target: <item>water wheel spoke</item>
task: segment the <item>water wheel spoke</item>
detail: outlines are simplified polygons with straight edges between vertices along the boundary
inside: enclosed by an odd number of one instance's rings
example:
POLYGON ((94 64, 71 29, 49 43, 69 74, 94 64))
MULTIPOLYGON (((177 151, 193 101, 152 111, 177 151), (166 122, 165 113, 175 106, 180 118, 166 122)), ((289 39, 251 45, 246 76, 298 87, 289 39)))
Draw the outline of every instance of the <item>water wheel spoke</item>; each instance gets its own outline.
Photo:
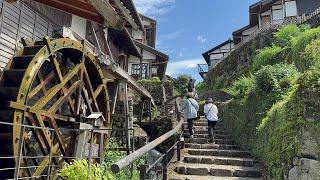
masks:
POLYGON ((57 93, 69 82, 72 77, 76 75, 83 65, 82 64, 78 64, 75 68, 70 71, 61 82, 62 83, 58 84, 52 88, 48 90, 46 94, 41 98, 38 101, 33 107, 37 109, 42 109, 57 93))
MULTIPOLYGON (((34 172, 32 176, 33 177, 37 177, 41 175, 46 168, 47 168, 51 161, 50 157, 45 157, 39 164, 39 165, 34 172)), ((60 153, 59 148, 59 144, 55 144, 51 150, 52 151, 52 155, 54 156, 58 156, 60 153)))
MULTIPOLYGON (((34 88, 30 93, 29 91, 28 98, 30 99, 34 97, 40 90, 44 90, 43 91, 45 95, 46 91, 45 87, 53 78, 54 80, 55 75, 54 72, 50 72, 52 73, 49 73, 47 77, 45 79, 41 78, 39 78, 40 80, 40 84, 34 88)), ((40 74, 39 72, 38 76, 40 74)))
POLYGON ((94 98, 94 93, 93 88, 91 83, 90 78, 86 69, 84 67, 84 78, 85 86, 88 91, 88 94, 91 99, 92 99, 94 106, 93 105, 94 109, 93 109, 95 112, 99 112, 100 111, 99 108, 98 104, 95 97, 94 98))
POLYGON ((85 88, 82 88, 82 91, 84 96, 84 100, 85 102, 88 106, 90 113, 93 113, 93 111, 90 100, 88 94, 88 93, 85 88))
POLYGON ((105 85, 103 84, 99 85, 98 87, 94 92, 94 99, 96 99, 102 91, 103 89, 104 91, 105 85))
MULTIPOLYGON (((60 153, 61 151, 63 155, 67 157, 68 155, 66 151, 66 148, 63 142, 61 134, 59 129, 54 118, 50 118, 50 125, 54 130, 55 137, 57 138, 60 149, 60 153)), ((68 162, 70 161, 66 158, 65 161, 68 162)))
POLYGON ((55 113, 59 108, 60 107, 68 100, 69 100, 71 95, 80 87, 82 86, 82 82, 79 80, 73 84, 69 89, 65 91, 64 96, 60 97, 52 106, 49 110, 50 113, 55 113))

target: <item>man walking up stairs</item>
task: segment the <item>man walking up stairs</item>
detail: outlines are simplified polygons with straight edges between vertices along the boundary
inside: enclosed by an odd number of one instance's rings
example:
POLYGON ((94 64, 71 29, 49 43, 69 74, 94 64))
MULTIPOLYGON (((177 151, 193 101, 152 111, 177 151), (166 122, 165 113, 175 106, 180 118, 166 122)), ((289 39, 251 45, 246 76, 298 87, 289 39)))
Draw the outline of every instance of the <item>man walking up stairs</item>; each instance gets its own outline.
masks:
POLYGON ((168 177, 172 180, 199 180, 230 179, 244 180, 257 179, 262 179, 262 170, 259 166, 257 161, 252 158, 250 152, 241 150, 240 148, 226 133, 220 122, 217 123, 213 131, 214 141, 213 143, 209 143, 208 123, 205 117, 193 122, 194 133, 193 138, 190 138, 189 132, 187 128, 187 123, 184 124, 185 148, 182 153, 182 161, 171 164, 173 170, 168 177))

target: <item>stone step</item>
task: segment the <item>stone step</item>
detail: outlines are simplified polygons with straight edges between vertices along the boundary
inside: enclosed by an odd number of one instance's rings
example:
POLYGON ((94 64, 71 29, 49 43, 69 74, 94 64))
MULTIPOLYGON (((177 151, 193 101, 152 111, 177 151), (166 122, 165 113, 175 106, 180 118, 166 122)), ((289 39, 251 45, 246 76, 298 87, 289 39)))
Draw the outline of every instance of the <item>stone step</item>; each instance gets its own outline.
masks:
POLYGON ((245 157, 249 157, 251 156, 250 152, 246 151, 236 150, 229 150, 211 149, 188 149, 188 153, 191 155, 195 155, 212 156, 218 156, 235 157, 239 157, 243 158, 245 157))
MULTIPOLYGON (((185 138, 185 142, 188 143, 192 143, 205 144, 209 143, 209 139, 205 138, 185 138)), ((214 139, 215 144, 228 144, 232 145, 236 143, 231 139, 214 139)))
POLYGON ((175 169, 177 173, 187 175, 211 176, 232 177, 256 177, 258 178, 262 176, 261 170, 259 168, 253 167, 234 166, 226 165, 215 165, 197 164, 179 163, 175 169))
MULTIPOLYGON (((196 130, 208 130, 208 126, 197 126, 193 125, 193 129, 196 130)), ((214 130, 225 130, 223 127, 216 126, 215 125, 214 130)), ((184 129, 187 130, 188 130, 188 126, 184 126, 184 129)))
MULTIPOLYGON (((208 125, 207 121, 199 122, 200 121, 195 121, 194 123, 193 121, 193 126, 200 126, 207 127, 208 125)), ((219 128, 217 127, 222 128, 223 128, 225 127, 221 124, 217 123, 215 126, 215 128, 219 128)), ((186 122, 185 122, 182 124, 186 127, 188 127, 188 123, 186 122)))
POLYGON ((251 158, 237 158, 218 156, 213 156, 215 157, 209 156, 196 156, 188 155, 184 157, 183 162, 187 163, 206 164, 226 165, 239 166, 252 167, 258 165, 258 161, 255 160, 251 158))
MULTIPOLYGON (((195 129, 194 131, 194 135, 200 134, 204 134, 208 135, 208 130, 199 130, 195 129)), ((220 134, 224 135, 227 133, 223 130, 215 130, 214 129, 213 134, 220 134)), ((184 129, 183 133, 185 134, 183 135, 189 135, 189 133, 188 129, 184 129)))
POLYGON ((196 149, 216 149, 233 150, 238 150, 241 148, 237 145, 233 145, 221 144, 201 144, 189 143, 185 143, 185 147, 187 148, 196 149))
MULTIPOLYGON (((171 180, 204 180, 204 178, 203 176, 191 175, 183 175, 175 173, 175 174, 170 175, 168 179, 171 180)), ((205 180, 262 180, 262 178, 249 178, 233 177, 225 177, 211 176, 207 176, 206 175, 205 180)))
MULTIPOLYGON (((214 138, 219 139, 231 139, 231 136, 222 134, 213 134, 214 138)), ((195 133, 194 138, 209 138, 209 134, 208 133, 206 134, 196 134, 195 133)))

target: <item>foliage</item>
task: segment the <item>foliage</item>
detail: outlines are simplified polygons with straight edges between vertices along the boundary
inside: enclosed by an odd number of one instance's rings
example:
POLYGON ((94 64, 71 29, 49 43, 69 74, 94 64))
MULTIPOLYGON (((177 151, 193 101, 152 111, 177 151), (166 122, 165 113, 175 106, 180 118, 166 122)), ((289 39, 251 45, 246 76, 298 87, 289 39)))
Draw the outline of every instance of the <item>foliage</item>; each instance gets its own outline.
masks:
MULTIPOLYGON (((70 180, 87 180, 88 178, 88 167, 89 165, 87 160, 83 159, 84 160, 76 160, 70 164, 69 164, 62 168, 59 174, 59 176, 65 179, 70 180)), ((103 179, 101 178, 102 176, 104 180, 113 180, 114 178, 111 173, 107 172, 103 173, 102 170, 101 166, 98 164, 94 164, 90 163, 90 176, 89 174, 90 179, 96 180, 103 179)))
POLYGON ((260 68, 265 65, 270 65, 274 64, 279 63, 280 59, 282 54, 283 48, 282 48, 278 46, 273 46, 271 47, 267 47, 263 49, 258 51, 258 54, 254 57, 253 62, 253 68, 256 70, 260 68))
POLYGON ((278 31, 274 33, 274 44, 277 46, 283 47, 287 47, 292 45, 291 39, 301 34, 302 30, 303 32, 305 28, 303 27, 298 27, 297 25, 293 24, 289 25, 283 26, 282 27, 278 29, 278 31))
POLYGON ((158 78, 160 77, 152 77, 154 78, 147 79, 143 79, 138 81, 141 85, 145 86, 150 85, 161 85, 162 83, 160 79, 158 78))
POLYGON ((285 64, 275 64, 277 65, 269 66, 271 65, 265 66, 260 70, 255 73, 256 86, 256 90, 263 93, 275 92, 280 91, 284 88, 290 87, 292 82, 289 81, 294 79, 298 73, 295 67, 296 66, 285 64))
POLYGON ((224 88, 227 84, 228 82, 227 77, 223 76, 218 76, 220 77, 217 77, 213 86, 212 87, 213 90, 218 90, 224 88))
POLYGON ((306 46, 316 39, 319 39, 320 37, 320 28, 313 28, 315 29, 310 29, 303 32, 298 36, 292 38, 292 49, 289 56, 289 60, 295 63, 298 66, 296 67, 303 66, 304 65, 300 65, 301 59, 301 53, 305 51, 306 46))
POLYGON ((179 74, 175 82, 175 87, 179 94, 184 95, 187 93, 187 86, 189 82, 189 81, 191 78, 191 76, 185 74, 181 74, 180 76, 179 74))
POLYGON ((305 50, 302 55, 302 57, 299 62, 300 63, 296 63, 297 67, 300 71, 305 71, 309 69, 314 66, 319 66, 320 64, 320 39, 314 40, 311 44, 307 45, 305 50))
POLYGON ((244 97, 244 96, 249 94, 254 87, 255 85, 255 80, 252 75, 248 77, 244 76, 243 76, 239 78, 235 81, 233 82, 232 86, 226 89, 225 88, 225 93, 226 92, 235 98, 240 98, 244 97))
MULTIPOLYGON (((109 141, 104 163, 103 165, 104 169, 104 173, 111 172, 111 168, 112 164, 113 164, 119 160, 124 158, 126 156, 126 152, 118 151, 113 149, 118 148, 122 146, 118 143, 117 144, 117 140, 112 138, 109 141)), ((145 160, 145 159, 142 158, 142 159, 136 161, 133 165, 133 168, 132 177, 131 179, 131 174, 130 167, 128 167, 123 170, 120 173, 114 174, 113 173, 114 179, 129 179, 138 180, 139 178, 139 173, 138 169, 141 164, 144 164, 145 160)))
POLYGON ((204 94, 208 91, 208 88, 207 83, 203 82, 196 84, 196 87, 195 87, 198 94, 200 98, 202 98, 204 94))
MULTIPOLYGON (((285 179, 289 171, 293 166, 293 161, 294 157, 301 157, 300 150, 302 143, 301 135, 305 130, 314 135, 318 142, 320 142, 320 126, 319 122, 320 118, 320 64, 320 28, 312 29, 290 25, 291 26, 281 28, 274 36, 274 43, 272 47, 259 51, 254 60, 255 67, 249 70, 253 75, 242 77, 232 83, 232 86, 226 89, 227 92, 235 97, 221 109, 221 121, 229 127, 227 129, 243 148, 247 148, 253 150, 255 155, 261 158, 265 164, 269 173, 271 179, 285 179), (295 64, 287 64, 293 62, 295 64)), ((320 148, 318 153, 320 156, 320 148)))

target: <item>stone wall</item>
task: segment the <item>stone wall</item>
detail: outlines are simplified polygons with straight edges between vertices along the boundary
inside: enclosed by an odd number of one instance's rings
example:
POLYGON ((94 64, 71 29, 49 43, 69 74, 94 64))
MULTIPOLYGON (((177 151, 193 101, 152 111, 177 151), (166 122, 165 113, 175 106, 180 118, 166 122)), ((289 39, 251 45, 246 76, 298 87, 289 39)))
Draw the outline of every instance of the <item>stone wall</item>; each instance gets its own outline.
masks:
POLYGON ((267 46, 271 44, 272 38, 272 31, 269 31, 262 34, 260 34, 255 38, 247 43, 243 45, 231 52, 229 56, 222 61, 214 68, 208 72, 208 75, 206 80, 210 86, 211 88, 215 82, 217 78, 222 76, 224 77, 228 77, 228 80, 227 84, 231 83, 231 81, 237 77, 241 71, 245 72, 247 68, 251 66, 252 64, 252 60, 255 54, 257 49, 260 49, 267 46))

